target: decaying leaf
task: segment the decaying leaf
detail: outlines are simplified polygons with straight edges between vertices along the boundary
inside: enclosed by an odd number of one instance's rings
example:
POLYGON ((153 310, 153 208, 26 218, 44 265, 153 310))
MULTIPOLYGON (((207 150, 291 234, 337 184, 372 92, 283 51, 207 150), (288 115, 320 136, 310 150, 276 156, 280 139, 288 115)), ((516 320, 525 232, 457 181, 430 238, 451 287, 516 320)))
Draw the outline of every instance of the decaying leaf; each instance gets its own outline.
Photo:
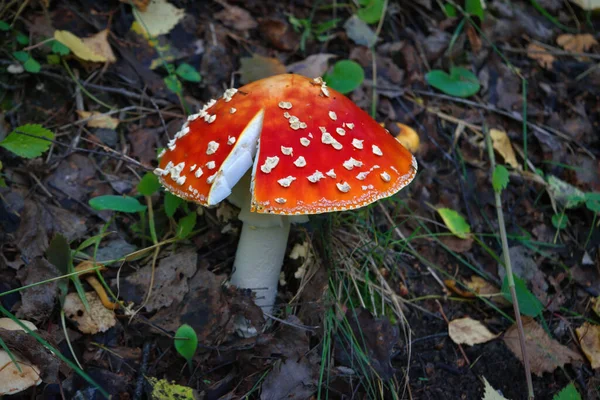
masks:
POLYGON ((498 393, 498 391, 492 387, 485 377, 480 377, 482 378, 484 385, 484 393, 482 399, 483 400, 509 400, 505 398, 505 397, 498 393))
POLYGON ((216 1, 224 7, 224 9, 214 14, 214 17, 219 20, 225 25, 239 31, 245 31, 256 28, 259 25, 249 12, 241 7, 229 5, 224 1, 216 1))
POLYGON ((96 292, 86 292, 86 298, 89 305, 89 311, 87 311, 77 293, 71 293, 66 296, 63 309, 67 317, 76 324, 77 328, 83 333, 89 334, 93 334, 106 331, 116 324, 117 320, 113 311, 106 308, 102 303, 96 292))
POLYGON ((119 119, 113 118, 103 113, 96 111, 79 111, 78 109, 77 113, 81 119, 87 119, 86 124, 88 127, 95 128, 99 128, 116 129, 120 123, 119 119))
POLYGON ((598 44, 598 43, 592 34, 560 34, 556 40, 557 44, 563 48, 567 51, 578 53, 586 52, 593 46, 598 44))
POLYGON ((139 10, 143 12, 146 11, 147 8, 151 0, 118 0, 124 3, 129 4, 131 3, 139 10))
MULTIPOLYGON (((16 394, 33 386, 39 385, 42 381, 40 374, 40 370, 36 365, 32 365, 31 361, 24 358, 12 347, 11 352, 17 363, 21 369, 21 373, 17 368, 11 359, 8 353, 4 350, 0 349, 0 396, 16 394)), ((22 331, 22 328, 9 318, 0 318, 0 330, 15 331, 22 331)), ((36 326, 30 322, 21 320, 30 330, 37 330, 36 326)))
POLYGON ((323 76, 329 67, 329 60, 338 56, 327 53, 321 53, 308 56, 307 58, 301 61, 291 64, 287 66, 287 72, 293 73, 309 77, 310 78, 315 78, 323 76))
MULTIPOLYGON (((577 361, 583 361, 581 355, 556 341, 548 336, 542 327, 532 318, 523 316, 523 323, 526 339, 526 345, 532 372, 538 376, 542 376, 544 372, 552 372, 557 368, 569 363, 577 361)), ((517 326, 515 322, 506 332, 504 336, 504 341, 506 345, 518 359, 522 361, 522 356, 519 342, 517 326)))
POLYGON ((311 367, 304 357, 299 360, 289 359, 276 363, 274 367, 265 380, 261 388, 261 400, 274 400, 294 398, 307 399, 314 393, 316 388, 315 381, 311 367))
POLYGON ((56 30, 54 34, 54 38, 66 46, 72 51, 74 55, 81 59, 86 61, 99 62, 107 62, 108 60, 104 55, 96 53, 94 49, 89 47, 82 39, 70 32, 65 30, 56 30))
POLYGON ((135 20, 142 26, 149 37, 155 37, 160 35, 169 33, 185 16, 185 10, 177 8, 166 0, 152 0, 144 11, 138 9, 134 14, 135 20))
POLYGON ((98 55, 104 57, 105 62, 112 63, 116 62, 117 60, 108 41, 108 29, 105 29, 92 36, 82 39, 82 41, 86 47, 90 49, 93 53, 98 55))
POLYGON ((470 280, 465 282, 468 288, 479 294, 479 296, 489 298, 493 302, 498 305, 503 306, 507 306, 511 304, 501 295, 497 295, 502 291, 500 289, 481 277, 477 275, 473 275, 470 280))
POLYGON ((466 344, 470 346, 477 344, 485 343, 498 337, 498 335, 491 333, 487 328, 487 327, 480 322, 476 320, 467 317, 450 321, 448 325, 448 330, 450 338, 457 344, 466 344))
POLYGON ((240 59, 241 66, 240 69, 240 81, 244 84, 275 75, 286 73, 286 67, 276 58, 265 57, 255 54, 251 57, 245 57, 240 59))
POLYGON ((534 43, 530 43, 527 47, 527 53, 528 57, 532 59, 537 61, 539 65, 546 69, 550 70, 552 69, 552 65, 555 60, 554 56, 546 51, 548 50, 543 47, 534 43))
MULTIPOLYGON (((45 321, 50 315, 54 308, 57 291, 57 280, 25 289, 21 293, 21 305, 16 314, 18 318, 27 318, 39 323, 45 321)), ((60 275, 56 267, 49 262, 44 258, 39 257, 34 259, 32 262, 19 270, 17 276, 22 286, 44 281, 48 279, 55 278, 60 275)))
POLYGON ((509 138, 506 132, 496 129, 490 129, 489 133, 492 139, 493 147, 504 159, 505 163, 516 169, 520 169, 520 166, 516 159, 516 157, 509 138))
POLYGON ((582 326, 576 329, 576 333, 579 340, 582 350, 590 362, 593 369, 600 368, 600 326, 591 324, 589 322, 585 322, 582 326))

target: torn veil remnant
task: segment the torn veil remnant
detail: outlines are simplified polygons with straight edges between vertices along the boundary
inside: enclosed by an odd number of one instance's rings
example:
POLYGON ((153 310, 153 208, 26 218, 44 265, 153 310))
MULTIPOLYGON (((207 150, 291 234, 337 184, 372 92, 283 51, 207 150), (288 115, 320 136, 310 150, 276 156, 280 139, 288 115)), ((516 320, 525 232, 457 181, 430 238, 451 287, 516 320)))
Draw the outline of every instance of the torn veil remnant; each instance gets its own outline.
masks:
POLYGON ((228 89, 221 99, 211 101, 197 114, 191 115, 162 156, 156 172, 166 189, 178 196, 205 206, 213 206, 228 198, 241 208, 240 219, 244 222, 231 282, 241 287, 257 289, 257 302, 266 312, 270 312, 274 303, 279 275, 289 232, 290 217, 359 208, 398 192, 415 177, 417 166, 415 158, 374 120, 345 96, 326 86, 322 79, 310 79, 299 75, 283 74, 254 82, 237 89, 228 89))

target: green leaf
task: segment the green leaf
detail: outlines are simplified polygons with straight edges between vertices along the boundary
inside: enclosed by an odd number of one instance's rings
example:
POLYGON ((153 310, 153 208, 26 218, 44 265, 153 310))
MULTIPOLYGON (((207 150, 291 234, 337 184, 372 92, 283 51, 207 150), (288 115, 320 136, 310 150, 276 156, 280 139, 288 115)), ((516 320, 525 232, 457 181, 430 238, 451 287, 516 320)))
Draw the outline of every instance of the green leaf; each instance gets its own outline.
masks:
POLYGON ((50 263, 51 263, 59 270, 62 275, 70 273, 70 266, 72 261, 71 256, 71 251, 69 243, 66 238, 66 237, 60 234, 56 234, 51 241, 46 252, 46 257, 50 263))
POLYGON ((506 188, 509 182, 509 173, 506 167, 502 165, 496 165, 496 166, 493 172, 492 181, 493 187, 496 192, 500 192, 506 188))
POLYGON ((27 124, 15 128, 4 140, 0 142, 0 146, 1 146, 21 157, 28 158, 34 158, 39 156, 49 148, 55 135, 49 130, 38 124, 27 124))
POLYGON ((131 213, 145 211, 147 207, 144 205, 140 204, 138 200, 132 197, 127 196, 109 195, 105 195, 89 199, 89 205, 96 210, 110 210, 131 213))
POLYGON ((41 66, 34 58, 30 58, 25 62, 24 61, 23 66, 26 71, 32 73, 37 73, 41 70, 41 66))
POLYGON ((440 208, 436 210, 440 215, 448 229, 455 235, 460 238, 465 239, 469 236, 470 232, 470 226, 462 216, 457 212, 451 209, 447 208, 440 208))
POLYGON ((587 208, 591 211, 596 213, 600 213, 600 192, 590 192, 585 194, 585 202, 587 208))
POLYGON ((179 206, 183 203, 183 199, 172 194, 168 192, 166 194, 165 192, 164 202, 165 212, 168 217, 173 217, 174 214, 179 206))
POLYGON ((197 349, 198 339, 196 334, 193 328, 190 325, 184 324, 177 329, 174 340, 174 345, 178 353, 189 362, 193 357, 197 349))
POLYGON ((164 78, 164 82, 168 89, 177 94, 182 92, 182 85, 176 75, 170 75, 164 78))
POLYGON ((364 70, 359 64, 351 60, 339 60, 334 66, 331 72, 328 72, 323 78, 327 83, 327 85, 343 94, 349 93, 357 88, 364 81, 364 70))
POLYGON ((16 51, 12 53, 13 57, 22 63, 25 63, 30 57, 29 53, 28 53, 24 51, 16 51))
POLYGON ((480 84, 477 77, 470 71, 461 67, 452 67, 449 74, 441 70, 433 70, 426 74, 425 78, 430 85, 449 95, 457 97, 468 97, 477 93, 480 89, 480 84))
POLYGON ((578 391, 573 383, 571 383, 561 390, 558 394, 553 397, 553 400, 581 400, 582 398, 578 391))
POLYGON ((11 26, 7 23, 4 21, 0 21, 0 31, 9 31, 11 28, 11 26))
POLYGON ((60 56, 55 54, 47 54, 46 57, 48 64, 52 65, 56 65, 60 64, 60 56))
POLYGON ((444 6, 444 11, 445 15, 449 18, 455 18, 457 15, 457 11, 453 4, 449 3, 445 3, 444 6))
POLYGON ((562 229, 566 228, 568 221, 568 220, 567 216, 563 213, 559 214, 556 214, 552 216, 551 221, 552 221, 552 225, 557 229, 562 229))
MULTIPOLYGON (((524 281, 517 276, 513 274, 515 285, 515 290, 520 311, 521 314, 533 317, 536 317, 541 314, 544 308, 541 302, 528 289, 524 281)), ((503 297, 508 301, 512 303, 512 299, 508 283, 508 275, 506 275, 503 281, 502 288, 503 297)))
POLYGON ((70 53, 70 49, 58 40, 54 40, 52 43, 51 47, 51 51, 56 54, 64 56, 64 55, 68 55, 70 53))
POLYGON ((151 172, 147 172, 142 178, 140 182, 138 183, 137 187, 137 191, 141 194, 145 196, 150 196, 155 193, 159 190, 161 185, 158 178, 155 174, 151 172))
POLYGON ((181 63, 177 68, 175 72, 178 76, 187 81, 194 82, 201 82, 201 76, 194 67, 186 63, 181 63))
POLYGON ((22 45, 26 45, 29 44, 29 37, 21 32, 17 32, 16 36, 15 38, 18 43, 22 45))
POLYGON ((192 231, 195 226, 197 216, 195 212, 191 212, 191 213, 184 217, 179 220, 177 226, 177 236, 181 239, 185 239, 192 231))
POLYGON ((467 14, 473 15, 479 17, 482 21, 484 16, 484 11, 482 5, 482 0, 466 0, 465 5, 465 10, 467 14))
POLYGON ((376 23, 383 17, 384 5, 384 0, 359 0, 360 7, 357 12, 357 16, 362 20, 367 23, 371 24, 376 23))

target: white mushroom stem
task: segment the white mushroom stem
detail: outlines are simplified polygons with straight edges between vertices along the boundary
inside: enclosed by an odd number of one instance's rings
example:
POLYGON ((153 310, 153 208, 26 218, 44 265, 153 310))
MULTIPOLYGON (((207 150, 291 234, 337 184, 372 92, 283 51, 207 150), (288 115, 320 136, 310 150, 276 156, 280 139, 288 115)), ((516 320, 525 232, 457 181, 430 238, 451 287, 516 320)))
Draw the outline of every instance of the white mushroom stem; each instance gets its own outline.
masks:
MULTIPOLYGON (((271 314, 276 296, 280 273, 285 254, 290 227, 289 219, 284 216, 251 213, 247 213, 246 218, 239 218, 244 222, 234 262, 234 270, 230 282, 238 287, 253 289, 256 295, 255 302, 266 313, 271 314)), ((246 214, 242 211, 241 215, 246 214)))

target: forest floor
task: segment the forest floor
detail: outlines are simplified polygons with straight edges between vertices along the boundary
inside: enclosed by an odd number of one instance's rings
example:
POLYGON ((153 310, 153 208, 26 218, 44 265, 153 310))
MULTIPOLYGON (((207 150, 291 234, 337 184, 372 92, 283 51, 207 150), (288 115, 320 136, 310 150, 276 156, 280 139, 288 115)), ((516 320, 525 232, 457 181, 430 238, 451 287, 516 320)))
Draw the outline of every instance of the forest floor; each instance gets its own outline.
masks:
POLYGON ((528 388, 505 266, 510 258, 523 322, 534 393, 538 399, 600 399, 600 50, 600 18, 577 1, 443 1, 173 0, 45 0, 3 1, 0 7, 0 269, 0 317, 29 321, 35 332, 8 331, 6 318, 0 325, 0 395, 13 390, 20 375, 24 390, 11 398, 232 398, 526 399, 528 388), (338 88, 395 135, 411 128, 419 135, 409 143, 419 166, 415 179, 397 194, 361 209, 310 216, 310 222, 292 226, 272 319, 255 306, 250 293, 225 285, 231 272, 241 228, 237 208, 225 201, 213 209, 183 202, 161 189, 154 174, 160 151, 181 128, 187 116, 231 87, 285 72, 325 78, 330 87, 338 88), (199 344, 186 360, 174 346, 175 333, 184 323, 192 327, 199 344), (236 335, 234 322, 241 314, 263 330, 255 338, 236 335), (499 221, 497 194, 505 219, 499 221), (10 357, 19 357, 20 374, 10 357))

